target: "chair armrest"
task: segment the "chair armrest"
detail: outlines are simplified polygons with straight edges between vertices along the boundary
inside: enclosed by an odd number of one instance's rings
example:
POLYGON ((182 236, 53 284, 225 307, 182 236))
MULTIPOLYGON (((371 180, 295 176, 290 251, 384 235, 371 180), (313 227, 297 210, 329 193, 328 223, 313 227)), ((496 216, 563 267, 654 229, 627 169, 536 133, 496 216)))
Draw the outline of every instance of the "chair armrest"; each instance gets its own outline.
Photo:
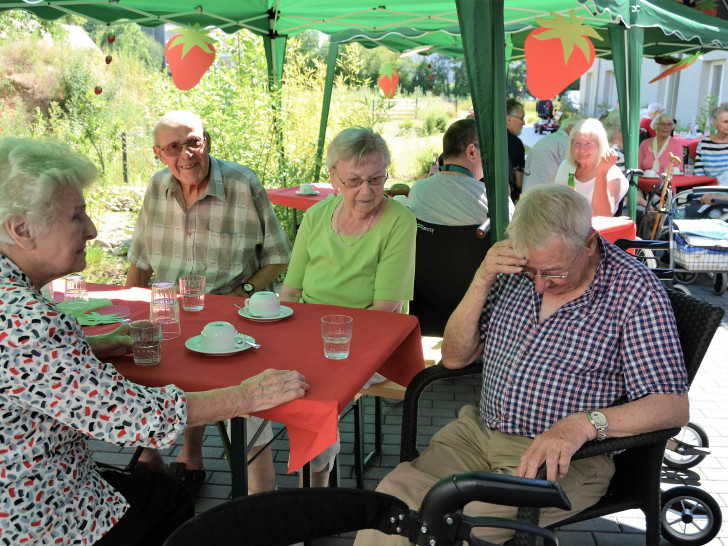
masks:
POLYGON ((665 429, 626 437, 614 438, 608 438, 600 442, 595 440, 586 443, 572 456, 572 460, 576 460, 604 454, 612 453, 632 448, 659 443, 666 443, 668 439, 676 435, 680 432, 680 427, 675 428, 665 429))
POLYGON ((427 368, 421 371, 410 381, 405 394, 403 405, 400 458, 401 462, 414 460, 419 454, 417 446, 418 406, 419 399, 427 386, 436 381, 444 379, 468 375, 482 374, 483 363, 482 358, 460 369, 449 369, 444 367, 442 363, 427 368))

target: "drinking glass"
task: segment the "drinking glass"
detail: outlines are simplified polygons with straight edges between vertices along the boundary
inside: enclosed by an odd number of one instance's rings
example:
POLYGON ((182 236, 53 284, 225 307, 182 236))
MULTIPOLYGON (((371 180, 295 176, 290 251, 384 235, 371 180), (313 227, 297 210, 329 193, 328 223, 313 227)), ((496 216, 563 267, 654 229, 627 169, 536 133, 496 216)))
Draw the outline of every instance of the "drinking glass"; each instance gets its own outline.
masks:
POLYGON ((174 283, 166 281, 153 282, 150 309, 150 320, 156 322, 161 325, 163 339, 173 339, 179 336, 181 332, 179 306, 176 295, 174 283))
POLYGON ((130 333, 133 340, 133 355, 135 364, 142 366, 150 366, 158 364, 161 359, 162 331, 160 324, 150 320, 140 320, 130 323, 130 333))
POLYGON ((185 311, 201 311, 204 307, 204 300, 206 281, 205 275, 190 275, 180 276, 179 283, 179 291, 182 296, 182 306, 185 311))
POLYGON ((349 356, 350 348, 350 343, 352 335, 353 318, 345 315, 328 315, 321 318, 322 326, 322 334, 324 354, 326 358, 337 360, 345 359, 349 356))
POLYGON ((88 302, 88 296, 85 278, 80 274, 73 274, 65 277, 64 302, 70 306, 76 308, 84 307, 88 302))

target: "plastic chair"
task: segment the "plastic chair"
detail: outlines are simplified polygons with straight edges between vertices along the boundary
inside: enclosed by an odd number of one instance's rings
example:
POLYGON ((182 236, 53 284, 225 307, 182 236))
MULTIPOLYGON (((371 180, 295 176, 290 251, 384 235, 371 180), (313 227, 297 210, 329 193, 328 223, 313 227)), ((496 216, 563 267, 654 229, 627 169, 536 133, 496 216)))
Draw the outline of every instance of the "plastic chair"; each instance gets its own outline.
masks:
POLYGON ((403 535, 416 544, 451 545, 467 538, 473 544, 489 545, 486 541, 471 537, 471 529, 481 527, 505 527, 542 538, 546 545, 558 545, 554 533, 529 523, 500 518, 463 516, 461 509, 468 502, 478 500, 515 506, 527 497, 534 507, 555 506, 569 510, 570 503, 558 483, 541 480, 529 480, 495 474, 474 472, 450 476, 435 484, 425 497, 419 512, 409 510, 405 502, 386 494, 367 490, 323 488, 273 491, 231 500, 188 520, 167 539, 163 546, 193 546, 214 543, 260 546, 285 546, 295 543, 363 529, 376 529, 384 533, 403 535))
MULTIPOLYGON (((661 513, 660 485, 662 461, 664 456, 667 440, 679 433, 680 428, 672 428, 624 438, 609 438, 601 442, 589 442, 575 453, 573 460, 622 450, 626 450, 614 457, 616 471, 606 495, 595 505, 571 517, 548 527, 558 527, 637 507, 645 513, 646 525, 645 539, 647 545, 657 545, 660 541, 661 527, 660 523, 661 513)), ((666 289, 673 308, 689 381, 693 380, 724 314, 722 309, 678 291, 666 289)), ((433 381, 455 376, 482 373, 482 364, 475 363, 459 370, 449 370, 438 364, 419 373, 408 386, 403 409, 402 426, 402 441, 400 455, 401 461, 411 461, 419 455, 417 447, 417 402, 424 389, 433 381)), ((538 523, 538 510, 520 508, 519 519, 533 523, 538 523)), ((517 545, 533 544, 532 538, 517 534, 512 543, 517 545)), ((541 475, 545 475, 545 468, 541 468, 541 475)))
POLYGON ((459 226, 448 226, 428 223, 418 219, 417 224, 414 296, 410 304, 410 314, 417 316, 420 322, 421 334, 427 336, 442 336, 447 320, 463 297, 475 273, 491 245, 489 231, 484 233, 482 237, 478 235, 479 225, 459 226))

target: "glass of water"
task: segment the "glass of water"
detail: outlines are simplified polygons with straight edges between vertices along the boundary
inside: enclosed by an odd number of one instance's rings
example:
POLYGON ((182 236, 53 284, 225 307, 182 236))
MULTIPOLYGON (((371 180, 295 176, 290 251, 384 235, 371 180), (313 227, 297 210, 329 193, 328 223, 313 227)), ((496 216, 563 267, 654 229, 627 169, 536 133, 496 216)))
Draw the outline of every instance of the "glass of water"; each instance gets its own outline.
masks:
POLYGON ((349 356, 352 333, 353 321, 352 317, 344 315, 328 315, 321 318, 322 326, 322 334, 324 354, 326 358, 338 360, 345 359, 349 356))
POLYGON ((161 325, 163 339, 173 339, 179 337, 181 331, 179 305, 177 300, 177 296, 174 283, 165 281, 153 282, 150 307, 150 320, 151 320, 161 325))
POLYGON ((140 320, 130 323, 130 333, 133 340, 133 355, 135 364, 142 366, 150 366, 158 364, 161 359, 162 333, 161 325, 150 320, 140 320))
POLYGON ((184 311, 201 311, 204 307, 204 299, 206 283, 206 277, 203 275, 185 275, 179 278, 179 291, 182 297, 182 306, 184 311))

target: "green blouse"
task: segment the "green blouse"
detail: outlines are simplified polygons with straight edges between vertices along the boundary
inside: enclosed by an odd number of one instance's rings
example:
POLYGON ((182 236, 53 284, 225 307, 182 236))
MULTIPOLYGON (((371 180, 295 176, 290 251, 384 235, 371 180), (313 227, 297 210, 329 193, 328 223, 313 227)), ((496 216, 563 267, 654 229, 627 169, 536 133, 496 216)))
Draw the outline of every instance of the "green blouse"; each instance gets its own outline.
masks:
MULTIPOLYGON (((342 196, 320 201, 306 212, 296 237, 287 274, 284 283, 291 287, 302 290, 301 302, 336 305, 357 308, 366 308, 372 306, 374 300, 407 301, 412 300, 414 278, 416 221, 413 213, 401 203, 388 198, 386 209, 375 225, 351 246, 343 245, 331 226, 332 215, 342 196)), ((341 236, 346 241, 354 241, 357 236, 341 236)))

